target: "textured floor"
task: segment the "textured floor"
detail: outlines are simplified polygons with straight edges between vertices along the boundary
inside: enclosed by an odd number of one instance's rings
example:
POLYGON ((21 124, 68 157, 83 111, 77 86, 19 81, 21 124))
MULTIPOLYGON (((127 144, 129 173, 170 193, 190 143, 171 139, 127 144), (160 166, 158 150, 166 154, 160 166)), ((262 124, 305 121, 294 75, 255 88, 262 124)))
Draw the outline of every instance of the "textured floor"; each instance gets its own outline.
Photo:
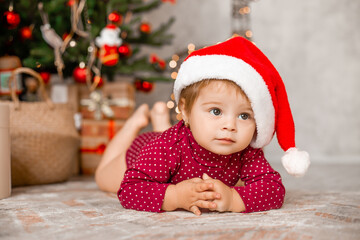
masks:
MULTIPOLYGON (((297 179, 282 173, 287 191, 285 203, 282 209, 265 212, 246 214, 224 213, 205 213, 199 217, 184 211, 157 214, 123 209, 114 194, 108 194, 98 190, 92 178, 86 177, 78 177, 61 184, 15 188, 10 198, 0 200, 0 239, 152 239, 302 239, 360 239, 360 165, 313 165, 306 178, 297 179)), ((282 171, 280 166, 273 166, 277 169, 282 171)))

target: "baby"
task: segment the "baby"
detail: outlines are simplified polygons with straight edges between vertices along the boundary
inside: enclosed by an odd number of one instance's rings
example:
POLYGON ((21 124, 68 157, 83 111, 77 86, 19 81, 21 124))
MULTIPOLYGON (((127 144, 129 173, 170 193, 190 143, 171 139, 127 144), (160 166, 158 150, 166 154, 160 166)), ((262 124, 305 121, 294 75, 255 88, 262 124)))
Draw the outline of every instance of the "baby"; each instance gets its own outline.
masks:
POLYGON ((300 176, 305 173, 310 163, 308 154, 295 148, 295 133, 293 120, 284 85, 276 69, 261 51, 252 43, 241 37, 234 37, 222 43, 192 52, 185 60, 180 69, 174 85, 175 98, 182 115, 182 120, 174 126, 170 127, 167 110, 164 104, 157 103, 150 112, 147 105, 141 105, 108 146, 96 172, 96 182, 102 190, 115 192, 121 184, 117 194, 123 207, 137 210, 157 212, 184 209, 200 215, 202 210, 240 212, 263 211, 282 207, 285 191, 280 175, 269 165, 261 148, 269 144, 276 132, 279 144, 286 153, 282 159, 283 165, 290 174, 300 176), (137 136, 138 132, 149 123, 149 115, 155 131, 137 136))

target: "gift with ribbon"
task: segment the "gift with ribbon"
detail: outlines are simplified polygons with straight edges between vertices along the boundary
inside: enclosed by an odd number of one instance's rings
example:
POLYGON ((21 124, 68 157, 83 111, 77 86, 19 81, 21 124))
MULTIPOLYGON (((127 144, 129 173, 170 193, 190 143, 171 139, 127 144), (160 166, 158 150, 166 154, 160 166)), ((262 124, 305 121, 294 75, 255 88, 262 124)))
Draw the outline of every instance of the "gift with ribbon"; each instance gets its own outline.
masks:
POLYGON ((107 82, 103 88, 94 91, 90 93, 87 89, 80 87, 80 110, 81 114, 84 119, 93 119, 97 120, 106 119, 127 119, 132 113, 134 109, 135 105, 135 92, 134 88, 131 83, 123 82, 107 82))
POLYGON ((104 120, 82 119, 81 136, 81 147, 80 149, 81 159, 80 163, 81 167, 81 173, 83 174, 90 175, 94 174, 97 167, 105 150, 106 146, 109 142, 114 136, 122 127, 125 121, 123 120, 110 120, 102 119, 104 120))

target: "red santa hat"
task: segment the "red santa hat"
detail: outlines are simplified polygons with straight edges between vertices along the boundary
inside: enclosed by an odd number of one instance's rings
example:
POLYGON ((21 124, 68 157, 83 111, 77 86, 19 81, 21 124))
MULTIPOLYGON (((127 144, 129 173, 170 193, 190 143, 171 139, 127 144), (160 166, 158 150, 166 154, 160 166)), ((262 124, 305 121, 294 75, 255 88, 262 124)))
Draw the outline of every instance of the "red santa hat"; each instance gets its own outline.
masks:
POLYGON ((266 56, 251 42, 241 37, 234 37, 224 42, 208 47, 194 51, 185 59, 181 66, 174 84, 174 93, 176 102, 178 103, 182 89, 196 82, 206 79, 225 79, 233 81, 243 90, 250 100, 256 123, 256 129, 257 133, 250 145, 255 148, 261 148, 269 144, 273 137, 274 133, 276 133, 279 144, 286 154, 282 157, 283 165, 289 174, 296 176, 300 176, 304 175, 310 165, 310 161, 308 153, 297 149, 295 143, 295 128, 293 119, 284 84, 278 72, 266 56))

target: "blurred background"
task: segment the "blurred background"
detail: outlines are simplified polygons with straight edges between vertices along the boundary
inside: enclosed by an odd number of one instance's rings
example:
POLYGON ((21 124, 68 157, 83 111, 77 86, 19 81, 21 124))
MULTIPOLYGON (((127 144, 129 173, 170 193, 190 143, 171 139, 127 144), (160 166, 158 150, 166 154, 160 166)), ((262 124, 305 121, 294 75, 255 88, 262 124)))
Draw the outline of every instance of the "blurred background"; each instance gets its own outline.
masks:
MULTIPOLYGON (((53 99, 61 102, 61 88, 56 84, 62 81, 68 86, 75 82, 78 88, 88 87, 87 94, 103 84, 103 89, 119 80, 131 83, 135 90, 122 95, 134 99, 133 108, 143 103, 151 105, 157 101, 171 101, 172 88, 176 70, 189 51, 223 41, 236 34, 245 36, 252 41, 265 53, 275 66, 282 77, 286 87, 296 126, 296 142, 298 147, 309 152, 313 162, 336 163, 351 163, 360 162, 360 63, 360 1, 348 0, 341 1, 329 0, 255 0, 189 0, 85 1, 87 5, 81 9, 82 0, 67 0, 45 1, 42 12, 38 5, 38 1, 2 1, 1 56, 16 55, 20 58, 21 65, 30 67, 51 76, 53 99), (59 65, 54 66, 56 47, 61 52, 65 67, 59 72, 59 65), (116 42, 115 63, 107 60, 112 50, 105 50, 112 42, 116 42), (121 29, 120 39, 105 30, 112 24, 121 29), (77 52, 76 47, 81 45, 82 39, 86 39, 85 55, 77 52), (47 20, 57 34, 39 28, 46 25, 47 20), (99 50, 94 64, 89 61, 96 46, 99 50), (77 67, 89 70, 92 75, 75 73, 77 67), (68 41, 67 50, 62 52, 61 43, 68 41), (14 20, 14 13, 19 13, 21 22, 14 20), (74 9, 82 10, 77 20, 74 9), (134 56, 138 56, 138 60, 128 60, 134 56), (56 40, 60 40, 60 47, 55 44, 56 40), (90 32, 91 39, 85 34, 90 32)), ((275 139, 265 149, 269 160, 278 162, 283 153, 275 139)), ((83 95, 77 101, 80 106, 89 106, 80 101, 83 95)), ((5 67, 0 64, 1 72, 5 67)))

